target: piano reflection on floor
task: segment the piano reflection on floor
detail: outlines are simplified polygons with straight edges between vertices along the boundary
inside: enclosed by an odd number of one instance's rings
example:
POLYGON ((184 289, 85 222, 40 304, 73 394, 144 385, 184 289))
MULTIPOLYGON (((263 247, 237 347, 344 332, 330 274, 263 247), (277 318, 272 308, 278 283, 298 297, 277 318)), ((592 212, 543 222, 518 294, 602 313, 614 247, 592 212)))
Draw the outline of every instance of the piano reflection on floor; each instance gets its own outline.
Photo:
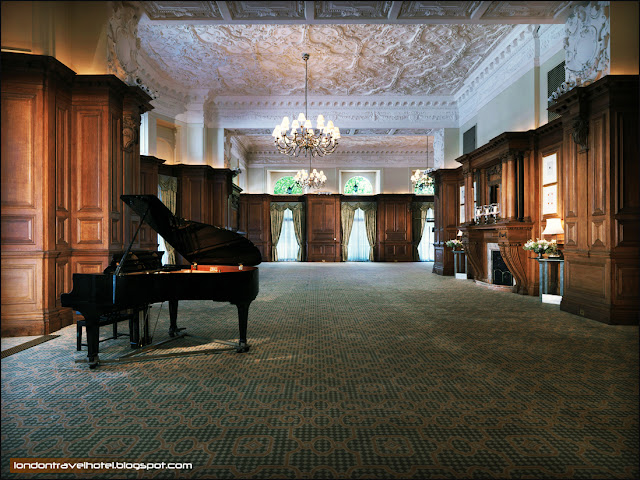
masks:
MULTIPOLYGON (((138 231, 124 253, 114 255, 111 263, 102 274, 73 274, 72 292, 61 295, 62 306, 71 308, 83 315, 85 321, 88 353, 87 361, 91 369, 100 364, 135 359, 133 354, 115 360, 99 361, 99 326, 105 315, 126 311, 133 312, 134 321, 130 323, 130 338, 135 347, 149 349, 148 318, 149 305, 155 303, 168 301, 170 321, 169 335, 174 338, 185 335, 177 324, 178 301, 183 300, 212 300, 218 302, 229 302, 237 307, 239 323, 239 341, 232 346, 238 353, 250 350, 246 337, 249 306, 259 293, 258 265, 261 261, 261 253, 248 239, 233 231, 198 222, 177 218, 155 195, 122 195, 121 199, 141 217, 141 224, 145 221, 192 265, 161 265, 161 252, 130 251, 138 231)), ((148 355, 140 358, 158 358, 164 355, 148 355)))

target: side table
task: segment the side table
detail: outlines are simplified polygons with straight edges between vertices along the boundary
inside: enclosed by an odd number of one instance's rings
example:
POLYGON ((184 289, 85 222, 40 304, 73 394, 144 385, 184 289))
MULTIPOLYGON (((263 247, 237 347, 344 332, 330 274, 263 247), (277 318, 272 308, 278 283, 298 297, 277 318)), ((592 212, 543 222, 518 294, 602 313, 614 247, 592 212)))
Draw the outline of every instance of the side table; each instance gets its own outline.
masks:
POLYGON ((539 291, 540 301, 543 303, 547 303, 560 304, 563 295, 564 279, 564 259, 557 257, 552 257, 548 258, 535 258, 539 263, 539 272, 540 284, 539 291), (549 280, 550 272, 549 265, 552 264, 558 264, 558 294, 549 294, 550 281, 549 280))

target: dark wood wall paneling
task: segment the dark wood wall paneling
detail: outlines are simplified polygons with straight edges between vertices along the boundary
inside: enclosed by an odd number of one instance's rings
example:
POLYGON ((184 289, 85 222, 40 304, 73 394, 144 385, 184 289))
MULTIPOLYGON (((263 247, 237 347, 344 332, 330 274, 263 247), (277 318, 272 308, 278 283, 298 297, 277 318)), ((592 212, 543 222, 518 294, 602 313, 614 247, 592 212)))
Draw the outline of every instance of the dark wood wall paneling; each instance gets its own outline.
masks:
POLYGON ((383 261, 413 261, 413 241, 411 205, 414 195, 406 195, 382 194, 377 196, 378 201, 377 208, 377 232, 379 248, 378 251, 378 260, 383 261))
POLYGON ((340 195, 306 195, 306 221, 307 243, 306 248, 307 256, 307 260, 313 262, 340 262, 341 254, 340 246, 341 240, 340 195))
POLYGON ((607 76, 586 87, 576 88, 561 97, 550 109, 560 114, 563 128, 565 250, 565 288, 561 309, 610 324, 637 324, 639 319, 640 299, 640 197, 638 186, 639 169, 638 132, 638 76, 607 76))
POLYGON ((2 335, 33 335, 49 333, 71 323, 73 319, 71 310, 60 308, 60 295, 71 290, 72 273, 99 272, 105 267, 111 252, 121 249, 131 230, 123 224, 123 206, 116 203, 121 193, 136 193, 139 179, 136 167, 139 115, 149 108, 149 97, 136 87, 129 87, 112 75, 90 76, 78 75, 51 57, 2 52, 2 61, 2 311, 2 335), (123 133, 128 143, 123 146, 123 133), (122 131, 128 124, 130 131, 122 131))
POLYGON ((433 201, 433 197, 417 197, 413 194, 399 195, 350 196, 340 195, 309 195, 291 196, 263 194, 241 194, 240 199, 240 229, 246 232, 247 236, 261 251, 265 262, 271 258, 270 206, 272 202, 305 202, 305 211, 306 261, 317 262, 341 262, 341 250, 340 245, 342 240, 340 207, 342 202, 377 202, 376 233, 377 237, 374 249, 374 260, 379 261, 413 261, 412 201, 433 201))
POLYGON ((460 180, 460 169, 442 169, 434 172, 435 183, 434 210, 434 263, 433 272, 440 275, 454 275, 454 262, 452 250, 445 246, 446 241, 456 238, 456 234, 458 229, 458 191, 460 180))
POLYGON ((271 257, 271 239, 270 216, 270 205, 272 196, 265 194, 241 194, 239 205, 239 227, 241 231, 245 232, 248 239, 260 250, 263 261, 268 261, 271 257))
POLYGON ((2 252, 1 285, 2 311, 2 335, 35 335, 64 326, 71 321, 71 314, 61 309, 56 293, 70 285, 71 199, 68 176, 70 160, 71 96, 74 73, 56 60, 46 57, 2 53, 2 152, 1 193, 2 203, 1 226, 2 252))

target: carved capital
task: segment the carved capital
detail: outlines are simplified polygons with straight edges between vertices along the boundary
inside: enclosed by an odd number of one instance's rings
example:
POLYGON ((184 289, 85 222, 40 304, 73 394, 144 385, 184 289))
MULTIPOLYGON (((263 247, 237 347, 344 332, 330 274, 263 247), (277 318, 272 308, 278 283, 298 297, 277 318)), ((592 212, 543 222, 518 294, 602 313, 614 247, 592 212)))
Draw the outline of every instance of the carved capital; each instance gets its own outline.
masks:
POLYGON ((580 151, 588 150, 588 142, 589 124, 587 120, 583 117, 579 115, 574 121, 572 125, 573 130, 571 134, 573 141, 580 147, 580 151))
POLYGON ((139 123, 140 123, 138 115, 125 115, 123 119, 123 150, 126 152, 132 152, 139 144, 139 123))

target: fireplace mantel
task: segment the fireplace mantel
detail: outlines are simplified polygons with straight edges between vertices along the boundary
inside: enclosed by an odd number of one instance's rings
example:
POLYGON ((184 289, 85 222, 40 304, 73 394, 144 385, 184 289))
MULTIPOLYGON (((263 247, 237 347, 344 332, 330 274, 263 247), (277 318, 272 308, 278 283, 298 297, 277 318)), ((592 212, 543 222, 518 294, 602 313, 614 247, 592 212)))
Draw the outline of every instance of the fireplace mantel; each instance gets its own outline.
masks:
POLYGON ((460 227, 463 232, 462 242, 469 261, 472 265, 475 279, 482 282, 488 282, 487 245, 491 243, 497 244, 504 260, 515 280, 514 293, 527 294, 534 294, 536 279, 527 274, 528 270, 527 265, 529 258, 528 252, 523 249, 524 244, 532 235, 533 222, 499 222, 494 224, 470 225, 460 227))

